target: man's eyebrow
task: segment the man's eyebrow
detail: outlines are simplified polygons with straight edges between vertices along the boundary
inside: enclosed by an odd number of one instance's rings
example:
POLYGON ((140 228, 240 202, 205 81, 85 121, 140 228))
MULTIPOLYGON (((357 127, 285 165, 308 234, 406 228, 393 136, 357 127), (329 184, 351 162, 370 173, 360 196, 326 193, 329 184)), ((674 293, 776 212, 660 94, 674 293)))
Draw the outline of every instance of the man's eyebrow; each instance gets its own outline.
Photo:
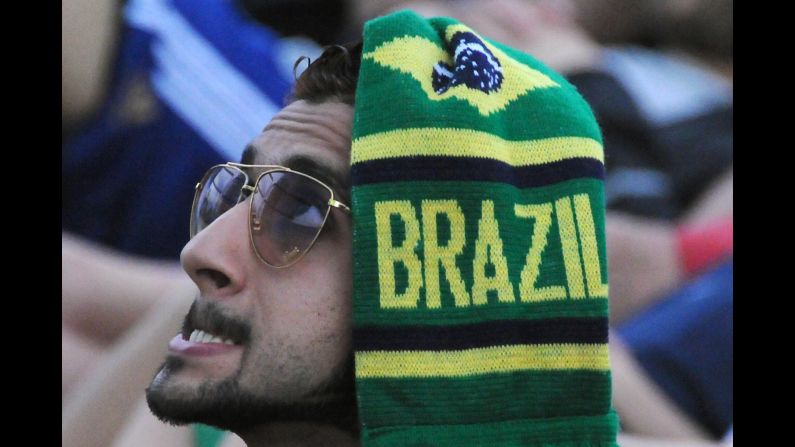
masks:
POLYGON ((350 180, 349 175, 344 175, 336 170, 323 163, 304 155, 294 155, 283 161, 282 165, 289 168, 312 176, 329 185, 335 193, 339 194, 342 201, 349 205, 350 203, 350 180))

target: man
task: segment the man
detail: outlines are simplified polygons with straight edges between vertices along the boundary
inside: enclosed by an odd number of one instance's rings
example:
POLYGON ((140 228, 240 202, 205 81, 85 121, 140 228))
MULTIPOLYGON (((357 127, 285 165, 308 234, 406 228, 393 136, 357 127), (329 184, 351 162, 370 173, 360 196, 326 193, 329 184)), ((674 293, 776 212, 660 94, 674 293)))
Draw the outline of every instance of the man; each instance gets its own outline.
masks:
POLYGON ((402 11, 367 23, 362 44, 329 49, 298 79, 293 99, 247 148, 241 164, 229 163, 211 168, 197 187, 189 241, 182 254, 182 265, 201 291, 178 334, 169 344, 170 354, 147 390, 148 405, 159 418, 174 423, 201 422, 234 431, 250 445, 614 445, 618 422, 610 406, 610 374, 607 353, 607 300, 602 151, 599 130, 587 104, 564 79, 527 55, 488 40, 453 19, 426 19, 402 11))
MULTIPOLYGON (((351 246, 352 224, 349 214, 332 210, 324 228, 308 255, 289 268, 274 269, 260 261, 252 248, 247 230, 248 210, 244 202, 214 220, 213 224, 197 234, 183 250, 182 264, 199 288, 201 296, 192 307, 182 332, 170 344, 171 356, 146 393, 151 407, 156 414, 178 422, 198 421, 234 430, 251 445, 260 444, 274 434, 283 437, 294 427, 297 435, 304 440, 307 428, 301 424, 276 424, 275 432, 251 430, 246 426, 265 420, 274 421, 313 418, 336 423, 347 429, 356 429, 351 350, 351 246), (195 330, 234 340, 234 345, 185 342, 195 330)), ((243 163, 287 166, 321 178, 329 185, 337 185, 336 191, 347 204, 349 171, 350 137, 353 107, 335 95, 299 99, 282 109, 247 149, 243 163)), ((329 431, 338 432, 331 423, 329 431)))

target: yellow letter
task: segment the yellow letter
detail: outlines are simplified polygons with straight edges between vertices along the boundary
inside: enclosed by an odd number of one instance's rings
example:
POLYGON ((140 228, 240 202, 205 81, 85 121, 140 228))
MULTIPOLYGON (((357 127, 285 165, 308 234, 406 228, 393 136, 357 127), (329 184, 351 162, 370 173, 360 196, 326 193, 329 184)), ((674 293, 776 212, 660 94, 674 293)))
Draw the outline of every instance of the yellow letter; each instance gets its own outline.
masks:
POLYGON ((585 298, 585 293, 579 246, 571 205, 571 199, 568 197, 564 197, 556 201, 555 206, 560 236, 570 298, 585 298))
POLYGON ((538 279, 542 255, 546 245, 551 222, 552 203, 533 205, 515 205, 515 216, 535 219, 530 248, 526 258, 526 263, 521 273, 521 279, 519 291, 521 302, 562 299, 566 299, 566 292, 564 287, 559 285, 544 287, 536 290, 535 284, 538 279))
POLYGON ((608 284, 602 282, 600 257, 598 255, 598 249, 592 212, 589 198, 587 194, 576 194, 574 198, 575 209, 581 240, 589 297, 602 297, 607 298, 608 294, 608 284))
POLYGON ((420 260, 414 250, 419 241, 420 235, 419 223, 415 210, 409 201, 385 201, 375 203, 375 210, 377 241, 380 299, 380 308, 417 308, 419 300, 419 290, 422 285, 422 268, 420 260), (391 215, 399 215, 405 226, 405 238, 401 246, 395 247, 392 238, 391 215), (397 262, 403 263, 408 271, 408 286, 403 294, 397 294, 395 279, 395 266, 397 262))
POLYGON ((475 305, 487 304, 487 291, 496 289, 498 302, 515 302, 513 285, 509 282, 507 261, 503 253, 503 244, 499 232, 499 225, 494 214, 494 203, 490 200, 482 201, 482 209, 481 218, 478 224, 478 237, 476 241, 475 252, 473 263, 473 275, 472 300, 475 305), (495 276, 490 278, 486 278, 485 266, 490 261, 495 267, 495 276))
POLYGON ((428 308, 441 308, 441 297, 439 283, 439 263, 444 268, 456 306, 463 307, 470 305, 470 298, 466 290, 460 273, 455 262, 455 257, 461 253, 465 244, 465 222, 463 213, 457 202, 453 200, 424 200, 421 205, 425 264, 424 262, 426 294, 426 304, 428 308), (446 246, 439 246, 437 238, 437 214, 445 214, 450 222, 450 239, 446 246))

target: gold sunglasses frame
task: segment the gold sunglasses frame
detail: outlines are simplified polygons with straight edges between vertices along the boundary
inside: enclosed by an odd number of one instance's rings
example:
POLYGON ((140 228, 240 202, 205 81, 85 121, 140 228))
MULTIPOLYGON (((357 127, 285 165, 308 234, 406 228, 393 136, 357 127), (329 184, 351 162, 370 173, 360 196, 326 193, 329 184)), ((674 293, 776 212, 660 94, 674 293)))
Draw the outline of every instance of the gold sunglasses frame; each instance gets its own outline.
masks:
MULTIPOLYGON (((198 200, 202 190, 202 185, 206 183, 208 177, 216 168, 227 167, 234 168, 245 176, 246 182, 241 189, 236 203, 240 204, 244 189, 250 191, 249 198, 256 191, 260 181, 265 175, 276 172, 286 172, 296 174, 310 179, 328 190, 330 194, 330 198, 327 203, 328 207, 316 234, 305 250, 296 258, 284 265, 275 265, 265 259, 260 253, 254 240, 253 229, 253 199, 249 200, 248 221, 248 231, 252 249, 260 261, 271 267, 279 269, 290 267, 298 262, 311 250, 324 228, 330 214, 332 207, 340 210, 350 215, 351 211, 350 207, 336 200, 333 189, 320 180, 310 175, 279 165, 250 165, 230 162, 211 166, 205 173, 201 180, 196 184, 191 212, 189 233, 192 233, 198 200), (243 169, 262 168, 267 169, 257 176, 254 186, 249 185, 251 178, 243 169)), ((190 235, 191 239, 200 232, 190 235)))

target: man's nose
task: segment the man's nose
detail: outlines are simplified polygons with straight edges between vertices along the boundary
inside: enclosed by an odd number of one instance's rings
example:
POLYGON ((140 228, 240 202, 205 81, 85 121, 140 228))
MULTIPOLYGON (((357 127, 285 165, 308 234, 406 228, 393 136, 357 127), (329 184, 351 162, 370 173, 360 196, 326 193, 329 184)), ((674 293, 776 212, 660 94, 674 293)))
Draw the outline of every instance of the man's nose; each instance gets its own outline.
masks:
POLYGON ((248 230, 248 201, 244 201, 223 214, 189 241, 181 252, 181 263, 183 268, 199 288, 202 295, 216 298, 231 297, 245 287, 246 269, 253 262, 257 261, 250 245, 248 230))

